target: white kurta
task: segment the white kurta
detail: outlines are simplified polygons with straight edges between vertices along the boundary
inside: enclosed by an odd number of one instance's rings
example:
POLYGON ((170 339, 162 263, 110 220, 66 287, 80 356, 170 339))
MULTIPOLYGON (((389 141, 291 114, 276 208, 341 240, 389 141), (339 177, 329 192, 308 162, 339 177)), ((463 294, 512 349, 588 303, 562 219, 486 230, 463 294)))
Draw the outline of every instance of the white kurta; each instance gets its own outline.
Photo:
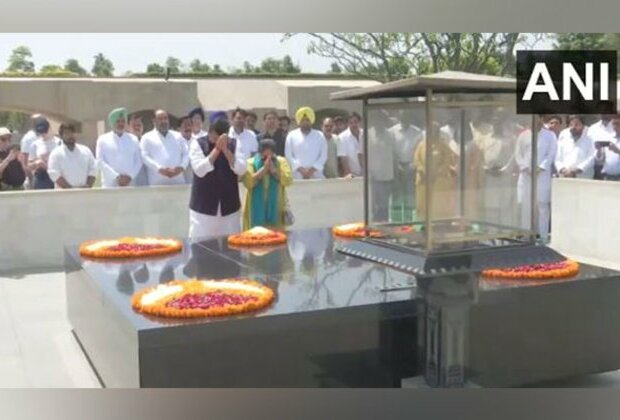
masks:
POLYGON ((588 127, 586 133, 590 138, 593 142, 602 141, 612 141, 615 136, 615 131, 612 125, 611 121, 604 125, 601 119, 597 122, 588 127))
POLYGON ((580 170, 583 171, 575 176, 578 178, 592 179, 594 175, 594 168, 595 152, 594 143, 584 131, 580 137, 575 141, 570 131, 563 130, 560 134, 555 162, 556 168, 559 174, 563 169, 572 170, 580 170))
POLYGON ((397 154, 400 163, 405 164, 413 163, 414 153, 422 138, 423 137, 422 130, 416 126, 410 125, 405 129, 403 129, 402 124, 400 123, 388 129, 392 135, 393 135, 397 154))
MULTIPOLYGON (((212 237, 228 235, 241 231, 241 210, 226 216, 221 216, 221 203, 218 207, 217 215, 213 216, 200 213, 189 209, 189 237, 192 242, 199 240, 212 237)), ((204 153, 198 141, 191 141, 189 148, 189 157, 191 166, 195 175, 199 177, 203 177, 214 170, 214 165, 204 153)), ((235 150, 235 156, 233 164, 231 168, 236 175, 240 176, 246 172, 246 161, 243 153, 238 146, 238 141, 235 150)))
MULTIPOLYGON (((534 170, 539 169, 537 176, 538 233, 545 238, 549 232, 551 188, 551 169, 557 152, 557 141, 555 133, 542 127, 537 136, 537 166, 534 170)), ((521 205, 521 224, 523 229, 529 229, 531 225, 531 187, 532 181, 531 172, 532 146, 530 130, 526 130, 518 138, 516 147, 515 158, 520 172, 517 186, 518 200, 521 205)))
POLYGON ((102 174, 102 188, 118 187, 117 177, 120 175, 128 175, 131 179, 130 185, 135 185, 135 180, 142 167, 142 161, 139 143, 136 137, 129 133, 124 133, 119 137, 115 132, 111 131, 99 137, 96 146, 96 158, 98 166, 102 174))
POLYGON ((208 135, 208 132, 204 130, 201 129, 198 133, 192 133, 190 141, 191 140, 193 140, 204 137, 208 135))
POLYGON ((147 169, 147 174, 149 185, 176 185, 185 183, 185 173, 182 172, 174 177, 170 178, 159 173, 162 168, 173 168, 180 167, 185 170, 189 164, 189 154, 187 142, 177 131, 169 130, 164 136, 156 129, 144 134, 140 142, 141 155, 143 162, 147 169))
POLYGON ((61 141, 58 138, 54 137, 46 140, 41 137, 37 137, 30 145, 28 160, 33 161, 40 159, 48 159, 52 151, 57 147, 58 147, 61 141))
POLYGON ((372 181, 393 181, 395 178, 395 163, 398 158, 396 154, 394 137, 391 131, 384 129, 377 129, 375 126, 368 129, 368 152, 371 159, 369 159, 369 176, 372 181))
POLYGON ((363 153, 362 146, 363 148, 363 136, 361 132, 359 141, 351 132, 349 128, 339 135, 339 140, 337 144, 337 156, 340 158, 346 158, 348 162, 351 173, 356 176, 362 176, 362 167, 360 163, 360 157, 363 153))
POLYGON ((297 170, 300 168, 313 168, 316 170, 313 176, 314 179, 324 179, 324 167, 327 160, 328 151, 327 142, 321 132, 313 129, 306 135, 299 128, 292 131, 287 135, 285 149, 285 155, 293 173, 294 179, 303 179, 302 174, 297 170))
MULTIPOLYGON (((620 176, 620 155, 613 151, 609 150, 609 148, 604 148, 603 152, 604 154, 604 164, 602 172, 607 175, 612 176, 620 176)), ((620 148, 620 134, 616 135, 610 141, 618 147, 620 148)))
POLYGON ((30 152, 30 148, 32 144, 37 138, 38 137, 34 130, 30 130, 22 137, 20 145, 21 145, 21 152, 25 154, 29 154, 30 152))
POLYGON ((74 188, 87 187, 88 176, 96 177, 96 163, 93 154, 89 148, 80 144, 76 144, 72 152, 64 143, 63 145, 54 149, 50 156, 48 164, 48 172, 51 179, 55 182, 61 177, 68 182, 74 188))
POLYGON ((231 125, 228 136, 237 140, 237 145, 242 150, 239 150, 243 153, 245 161, 246 160, 256 153, 258 152, 258 143, 256 135, 252 130, 244 129, 241 133, 237 133, 231 125))

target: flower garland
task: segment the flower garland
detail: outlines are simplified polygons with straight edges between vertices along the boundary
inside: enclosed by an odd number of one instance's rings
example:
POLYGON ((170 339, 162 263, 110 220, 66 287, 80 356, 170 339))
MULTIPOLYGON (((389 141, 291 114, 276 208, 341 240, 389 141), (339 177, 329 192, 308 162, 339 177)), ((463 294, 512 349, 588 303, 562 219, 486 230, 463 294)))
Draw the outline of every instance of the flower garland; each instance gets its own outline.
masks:
POLYGON ((132 297, 132 307, 137 311, 145 314, 169 318, 196 318, 229 316, 259 310, 264 308, 271 304, 275 296, 273 290, 256 281, 244 279, 239 280, 231 279, 223 280, 204 280, 174 281, 145 289, 138 292, 132 297))
POLYGON ((264 228, 265 227, 256 227, 238 234, 230 235, 227 240, 229 245, 246 247, 249 246, 268 246, 281 244, 287 242, 287 236, 285 233, 264 228))
POLYGON ((174 239, 155 238, 149 237, 145 238, 125 237, 121 239, 89 241, 81 244, 79 250, 81 256, 85 257, 101 259, 120 259, 137 258, 159 256, 175 253, 181 251, 183 246, 182 242, 174 239))
MULTIPOLYGON (((366 237, 365 227, 364 223, 352 223, 348 224, 340 225, 333 227, 332 231, 334 235, 342 237, 353 238, 361 238, 366 237)), ((375 229, 369 229, 368 236, 377 238, 384 236, 381 232, 375 229)))
POLYGON ((506 279, 536 280, 537 279, 556 279, 574 276, 579 273, 579 264, 572 260, 565 260, 556 263, 538 264, 527 265, 511 268, 495 269, 497 268, 483 270, 482 274, 484 277, 506 279))

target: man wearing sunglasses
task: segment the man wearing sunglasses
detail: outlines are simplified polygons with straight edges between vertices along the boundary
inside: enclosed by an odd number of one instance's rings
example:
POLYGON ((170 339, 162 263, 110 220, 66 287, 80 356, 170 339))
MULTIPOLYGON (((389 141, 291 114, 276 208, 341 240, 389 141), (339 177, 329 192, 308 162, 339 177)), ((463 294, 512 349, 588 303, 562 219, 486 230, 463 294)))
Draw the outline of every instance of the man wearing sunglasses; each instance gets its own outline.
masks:
POLYGON ((23 186, 26 178, 26 174, 24 168, 19 159, 20 151, 19 146, 11 144, 12 132, 5 127, 0 127, 0 191, 20 190, 24 188, 23 186))

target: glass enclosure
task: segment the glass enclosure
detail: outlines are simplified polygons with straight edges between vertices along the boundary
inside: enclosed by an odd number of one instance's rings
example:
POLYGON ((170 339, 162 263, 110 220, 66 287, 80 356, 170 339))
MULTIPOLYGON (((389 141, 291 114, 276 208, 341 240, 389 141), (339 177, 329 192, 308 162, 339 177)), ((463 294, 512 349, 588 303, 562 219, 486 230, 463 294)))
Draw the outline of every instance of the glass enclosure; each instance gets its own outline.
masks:
POLYGON ((365 108, 366 142, 365 148, 366 176, 366 221, 369 227, 381 230, 384 236, 380 241, 423 251, 435 251, 492 246, 532 240, 532 175, 518 170, 533 160, 532 152, 531 117, 516 114, 514 95, 502 94, 453 94, 433 96, 429 103, 423 98, 380 100, 367 101, 365 108))

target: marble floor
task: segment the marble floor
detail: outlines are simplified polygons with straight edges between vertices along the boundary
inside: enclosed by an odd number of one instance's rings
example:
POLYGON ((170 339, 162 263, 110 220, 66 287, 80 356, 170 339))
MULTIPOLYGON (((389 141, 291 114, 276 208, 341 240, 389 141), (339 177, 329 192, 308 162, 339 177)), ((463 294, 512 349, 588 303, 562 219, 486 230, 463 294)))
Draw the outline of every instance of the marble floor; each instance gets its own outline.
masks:
MULTIPOLYGON (((99 388, 100 384, 71 332, 71 328, 66 316, 64 273, 48 273, 23 276, 7 277, 0 277, 0 388, 99 388)), ((573 387, 578 388, 601 387, 620 388, 620 370, 603 374, 582 376, 538 385, 544 387, 573 387)))

